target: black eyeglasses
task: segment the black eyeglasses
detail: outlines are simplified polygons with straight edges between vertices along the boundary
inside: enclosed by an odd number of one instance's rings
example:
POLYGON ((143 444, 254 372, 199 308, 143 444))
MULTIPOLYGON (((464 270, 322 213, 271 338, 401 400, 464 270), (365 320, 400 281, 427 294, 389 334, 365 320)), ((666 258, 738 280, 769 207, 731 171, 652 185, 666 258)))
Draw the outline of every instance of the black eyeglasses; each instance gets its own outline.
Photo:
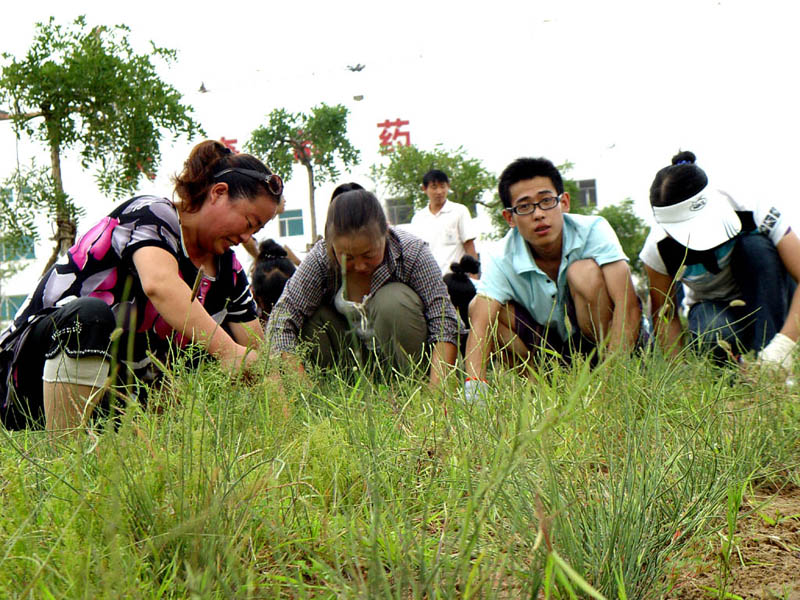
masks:
POLYGON ((283 192, 284 187, 282 179, 276 174, 272 174, 254 170, 234 167, 225 169, 213 175, 213 179, 217 179, 229 173, 234 173, 241 174, 264 183, 270 193, 278 200, 283 192))
POLYGON ((511 213, 522 216, 532 214, 538 206, 541 210, 550 210, 556 207, 561 200, 561 195, 556 196, 549 196, 537 202, 524 202, 512 208, 506 209, 511 213))

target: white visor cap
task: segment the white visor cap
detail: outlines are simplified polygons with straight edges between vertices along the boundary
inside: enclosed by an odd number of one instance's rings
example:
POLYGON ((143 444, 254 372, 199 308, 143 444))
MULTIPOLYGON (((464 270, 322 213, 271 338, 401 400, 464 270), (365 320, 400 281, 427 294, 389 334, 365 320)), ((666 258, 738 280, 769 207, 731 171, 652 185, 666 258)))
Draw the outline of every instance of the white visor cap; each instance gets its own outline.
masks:
POLYGON ((716 247, 738 235, 742 227, 740 219, 725 193, 706 186, 702 191, 688 199, 673 205, 653 208, 654 217, 667 233, 671 237, 682 245, 694 250, 703 251, 716 247))

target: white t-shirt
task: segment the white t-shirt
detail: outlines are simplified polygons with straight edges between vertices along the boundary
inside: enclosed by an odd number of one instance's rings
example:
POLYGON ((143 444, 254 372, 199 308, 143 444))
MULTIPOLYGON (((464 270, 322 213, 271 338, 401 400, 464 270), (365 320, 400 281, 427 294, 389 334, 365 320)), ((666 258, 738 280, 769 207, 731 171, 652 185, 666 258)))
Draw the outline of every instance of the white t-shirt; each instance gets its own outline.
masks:
POLYGON ((416 212, 411 221, 412 232, 428 243, 433 255, 443 274, 447 274, 450 270, 451 263, 459 261, 465 254, 464 243, 476 238, 476 234, 473 221, 466 206, 446 200, 439 212, 434 215, 428 207, 416 212))
MULTIPOLYGON (((734 238, 713 249, 721 272, 715 274, 708 271, 704 265, 698 264, 687 265, 680 281, 685 284, 686 296, 685 303, 690 307, 701 300, 720 300, 729 301, 739 297, 740 292, 732 274, 730 266, 732 253, 736 240, 734 238)), ((727 194, 722 192, 736 211, 752 211, 757 231, 769 237, 773 244, 777 246, 778 242, 791 230, 790 220, 783 208, 772 200, 756 203, 740 203, 727 194)), ((669 275, 668 270, 658 250, 658 243, 669 236, 661 226, 655 224, 647 237, 639 256, 643 263, 658 273, 669 275)))

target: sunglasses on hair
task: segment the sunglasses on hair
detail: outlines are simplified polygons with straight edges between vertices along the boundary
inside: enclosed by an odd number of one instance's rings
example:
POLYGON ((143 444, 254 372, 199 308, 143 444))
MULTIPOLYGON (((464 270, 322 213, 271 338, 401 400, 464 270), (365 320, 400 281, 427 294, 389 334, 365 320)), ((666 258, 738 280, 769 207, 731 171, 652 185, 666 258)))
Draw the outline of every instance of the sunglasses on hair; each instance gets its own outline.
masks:
POLYGON ((234 168, 227 168, 213 175, 214 180, 229 173, 234 173, 241 174, 264 183, 269 192, 276 198, 280 198, 284 188, 282 179, 276 174, 272 174, 249 169, 232 167, 234 168))

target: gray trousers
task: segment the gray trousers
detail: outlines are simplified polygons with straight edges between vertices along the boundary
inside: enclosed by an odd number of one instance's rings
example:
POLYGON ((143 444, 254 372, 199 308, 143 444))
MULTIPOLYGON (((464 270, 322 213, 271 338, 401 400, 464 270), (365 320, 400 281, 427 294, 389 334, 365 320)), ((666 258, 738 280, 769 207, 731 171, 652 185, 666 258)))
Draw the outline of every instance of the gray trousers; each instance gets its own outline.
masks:
POLYGON ((401 282, 392 282, 383 286, 369 299, 365 307, 369 322, 374 332, 375 348, 368 348, 351 329, 346 319, 330 304, 321 306, 304 325, 300 333, 300 339, 311 344, 310 359, 320 367, 329 368, 354 362, 354 358, 372 356, 376 357, 379 363, 404 372, 410 371, 421 360, 425 347, 428 330, 421 299, 411 288, 401 282))

